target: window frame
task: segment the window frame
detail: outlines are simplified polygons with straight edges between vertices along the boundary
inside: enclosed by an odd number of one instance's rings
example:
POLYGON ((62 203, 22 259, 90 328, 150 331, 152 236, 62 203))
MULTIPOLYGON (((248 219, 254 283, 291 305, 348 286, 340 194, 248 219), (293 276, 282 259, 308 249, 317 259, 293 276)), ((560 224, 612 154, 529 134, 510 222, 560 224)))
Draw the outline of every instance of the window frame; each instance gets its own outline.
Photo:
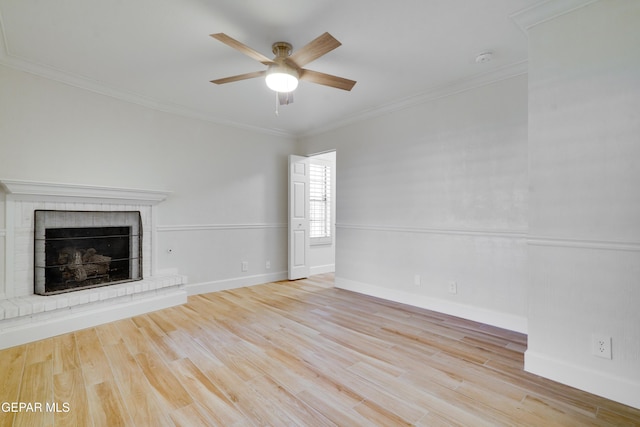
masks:
POLYGON ((309 204, 310 202, 309 215, 310 245, 332 245, 334 233, 333 218, 334 169, 333 162, 321 159, 310 159, 309 189, 309 204), (324 236, 314 237, 313 235, 314 229, 313 225, 314 219, 314 209, 311 207, 314 201, 324 205, 322 218, 314 220, 324 222, 324 227, 322 227, 326 232, 324 236), (324 175, 319 184, 314 183, 314 168, 322 168, 325 170, 320 174, 324 175), (314 185, 324 186, 321 191, 322 195, 321 198, 316 200, 312 199, 314 185))

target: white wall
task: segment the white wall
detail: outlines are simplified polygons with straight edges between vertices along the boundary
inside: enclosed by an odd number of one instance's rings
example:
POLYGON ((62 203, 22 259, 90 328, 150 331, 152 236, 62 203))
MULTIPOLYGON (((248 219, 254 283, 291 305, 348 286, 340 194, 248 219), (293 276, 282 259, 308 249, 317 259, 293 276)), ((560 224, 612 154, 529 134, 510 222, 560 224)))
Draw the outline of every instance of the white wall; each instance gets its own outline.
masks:
POLYGON ((640 48, 640 2, 633 0, 607 0, 598 2, 536 25, 529 30, 530 43, 529 142, 531 192, 530 197, 529 294, 529 345, 525 361, 527 370, 640 408, 640 48), (613 360, 600 359, 591 354, 592 333, 612 337, 613 360))
MULTIPOLYGON (((293 141, 280 136, 261 134, 161 112, 8 68, 0 66, 0 177, 9 179, 132 188, 166 190, 173 192, 158 208, 158 227, 159 269, 175 269, 188 276, 193 291, 204 291, 286 277, 286 220, 287 157, 295 148, 293 141), (242 260, 249 261, 249 272, 241 272, 242 260), (266 260, 271 261, 271 270, 265 267, 266 260)), ((5 209, 0 205, 0 220, 5 209)))
POLYGON ((527 78, 520 76, 439 99, 302 140, 300 149, 309 153, 335 148, 337 152, 337 212, 336 281, 338 286, 438 310, 521 331, 526 331, 526 252, 525 235, 527 226, 527 78), (457 281, 458 294, 448 293, 449 281, 457 281), (415 275, 420 276, 420 285, 414 285, 415 275))

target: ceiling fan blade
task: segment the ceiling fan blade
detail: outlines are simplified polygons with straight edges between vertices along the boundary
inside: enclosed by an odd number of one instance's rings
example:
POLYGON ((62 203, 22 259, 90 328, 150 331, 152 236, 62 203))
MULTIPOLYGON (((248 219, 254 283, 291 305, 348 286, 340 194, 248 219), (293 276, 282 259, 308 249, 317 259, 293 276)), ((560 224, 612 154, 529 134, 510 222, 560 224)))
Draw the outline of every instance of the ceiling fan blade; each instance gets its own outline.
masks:
POLYGON ((333 50, 342 44, 327 32, 326 32, 313 40, 303 47, 295 52, 290 56, 287 59, 292 62, 298 67, 302 67, 307 64, 333 50))
POLYGON ((217 33, 209 35, 212 37, 233 48, 258 61, 266 65, 272 65, 274 62, 270 59, 260 53, 240 42, 234 39, 223 33, 217 33))
POLYGON ((301 69, 299 79, 301 80, 308 81, 314 83, 332 87, 348 91, 350 91, 356 83, 356 81, 319 72, 305 69, 301 69))
POLYGON ((214 80, 211 81, 211 83, 222 84, 234 82, 242 80, 260 77, 264 76, 266 73, 266 71, 257 71, 255 72, 247 73, 214 80))

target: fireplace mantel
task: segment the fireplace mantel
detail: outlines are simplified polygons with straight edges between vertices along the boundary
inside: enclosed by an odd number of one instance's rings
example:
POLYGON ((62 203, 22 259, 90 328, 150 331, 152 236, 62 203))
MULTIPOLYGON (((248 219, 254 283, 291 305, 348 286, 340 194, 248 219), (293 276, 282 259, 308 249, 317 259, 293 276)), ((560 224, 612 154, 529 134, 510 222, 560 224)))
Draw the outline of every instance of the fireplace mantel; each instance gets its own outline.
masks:
POLYGON ((75 184, 67 184, 6 179, 0 179, 0 206, 4 205, 4 231, 0 223, 0 244, 4 240, 4 275, 0 277, 0 349, 51 336, 180 304, 186 302, 186 292, 184 287, 188 279, 173 269, 157 270, 157 211, 159 204, 169 196, 170 192, 158 190, 147 190, 75 184), (140 213, 142 224, 142 280, 54 295, 43 296, 34 294, 34 222, 36 210, 89 211, 136 211, 140 213))
POLYGON ((72 201, 81 200, 97 202, 101 200, 113 203, 124 203, 154 205, 166 199, 172 192, 157 190, 148 190, 73 184, 0 179, 0 183, 9 195, 16 199, 33 200, 72 201))

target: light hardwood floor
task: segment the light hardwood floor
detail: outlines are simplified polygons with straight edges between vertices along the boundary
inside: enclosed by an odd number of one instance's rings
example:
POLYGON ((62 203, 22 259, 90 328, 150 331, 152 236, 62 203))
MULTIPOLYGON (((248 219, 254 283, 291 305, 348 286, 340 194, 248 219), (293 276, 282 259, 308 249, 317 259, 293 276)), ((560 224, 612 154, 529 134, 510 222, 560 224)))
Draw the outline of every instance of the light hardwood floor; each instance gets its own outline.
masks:
POLYGON ((640 425, 640 411, 524 372, 522 365, 527 336, 432 312, 333 288, 333 275, 324 275, 293 282, 280 282, 190 297, 188 304, 0 351, 0 402, 42 403, 44 411, 0 412, 0 426, 283 426, 368 426, 372 425, 469 426, 524 425, 529 426, 607 426, 640 425), (59 412, 47 412, 46 404, 57 403, 59 412))

